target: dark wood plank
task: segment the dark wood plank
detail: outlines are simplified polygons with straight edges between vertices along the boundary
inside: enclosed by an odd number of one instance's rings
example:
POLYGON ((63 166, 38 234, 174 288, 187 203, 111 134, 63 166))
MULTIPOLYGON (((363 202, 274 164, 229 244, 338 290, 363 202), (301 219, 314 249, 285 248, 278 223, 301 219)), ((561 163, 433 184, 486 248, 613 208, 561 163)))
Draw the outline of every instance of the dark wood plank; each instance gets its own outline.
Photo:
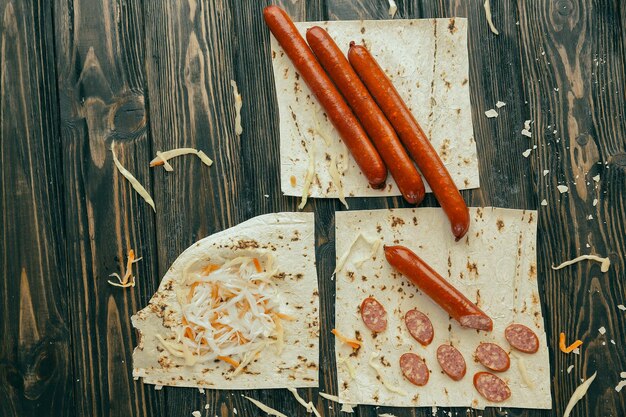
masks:
MULTIPOLYGON (((156 289, 157 265, 154 213, 115 168, 109 148, 112 141, 116 141, 119 160, 150 191, 152 183, 148 164, 153 152, 148 136, 143 64, 144 57, 141 1, 57 0, 55 6, 56 50, 60 99, 61 135, 67 223, 67 253, 75 376, 74 390, 78 393, 73 407, 79 415, 99 416, 104 415, 136 416, 162 414, 163 399, 152 388, 132 380, 132 351, 135 344, 135 334, 130 322, 130 316, 146 304, 156 289), (135 265, 137 284, 135 288, 123 289, 107 284, 108 274, 125 269, 127 252, 131 248, 144 259, 135 265)), ((162 200, 157 200, 157 211, 165 204, 162 200)))
MULTIPOLYGON (((155 171, 155 200, 165 202, 156 214, 159 267, 159 274, 153 278, 158 281, 180 253, 198 239, 233 226, 255 215, 254 206, 266 200, 262 194, 277 195, 260 173, 245 167, 241 149, 246 141, 257 142, 265 138, 264 133, 254 137, 247 132, 258 110, 249 108, 248 97, 253 95, 239 85, 244 98, 243 123, 244 134, 239 139, 234 133, 234 99, 230 80, 237 80, 233 68, 233 49, 235 45, 232 10, 224 1, 194 1, 174 2, 166 0, 144 2, 146 37, 146 73, 150 104, 152 141, 155 151, 181 147, 192 147, 203 150, 215 163, 208 168, 195 158, 178 158, 173 164, 175 171, 169 174, 160 169, 155 171)), ((208 391, 203 396, 197 389, 165 389, 168 415, 190 414, 193 410, 204 410, 204 405, 208 402, 210 415, 222 414, 224 410, 232 410, 241 400, 240 396, 218 391, 208 391)), ((253 161, 266 159, 266 155, 255 152, 253 161)))
POLYGON ((519 7, 525 88, 534 122, 533 140, 539 147, 532 159, 538 198, 547 200, 548 205, 540 210, 538 275, 543 278, 543 293, 549 309, 547 318, 553 358, 555 412, 562 413, 572 392, 580 383, 580 378, 587 378, 597 370, 598 376, 585 400, 578 405, 574 415, 626 415, 626 404, 623 396, 613 391, 620 378, 618 374, 626 365, 626 357, 623 350, 625 316, 616 306, 624 301, 625 277, 624 273, 626 213, 624 202, 626 179, 625 127, 622 116, 625 110, 624 93, 624 46, 620 39, 624 29, 618 4, 614 2, 567 1, 558 3, 521 2, 519 7), (598 265, 586 262, 560 271, 552 271, 549 266, 585 253, 596 253, 610 257, 613 264, 608 274, 601 274, 598 265), (565 332, 569 338, 580 338, 584 343, 580 356, 565 356, 556 349, 559 331, 565 332), (565 194, 560 194, 555 187, 559 184, 567 185, 570 190, 565 194), (570 375, 562 371, 571 364, 576 365, 570 375), (599 334, 598 329, 603 325, 608 330, 605 336, 599 334), (599 184, 591 179, 599 174, 599 184), (599 200, 597 206, 592 205, 594 197, 599 200), (546 175, 541 175, 544 169, 551 171, 546 175))
POLYGON ((1 34, 0 152, 0 210, 2 214, 0 248, 0 315, 2 319, 0 335, 0 414, 4 416, 74 416, 72 385, 71 348, 66 282, 68 277, 65 263, 61 158, 58 145, 58 106, 54 62, 52 14, 47 2, 33 0, 13 2, 2 0, 0 6, 2 15, 1 34))

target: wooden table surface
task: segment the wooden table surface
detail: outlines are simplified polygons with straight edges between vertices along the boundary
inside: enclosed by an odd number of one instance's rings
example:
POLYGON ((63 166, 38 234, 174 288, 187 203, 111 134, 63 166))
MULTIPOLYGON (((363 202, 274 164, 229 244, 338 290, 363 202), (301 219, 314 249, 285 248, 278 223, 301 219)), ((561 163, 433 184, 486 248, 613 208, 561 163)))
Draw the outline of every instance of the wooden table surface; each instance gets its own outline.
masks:
MULTIPOLYGON (((131 355, 136 338, 129 316, 146 305, 170 263, 195 240, 264 213, 297 210, 298 199, 280 195, 278 118, 269 51, 269 33, 262 21, 263 2, 251 0, 0 0, 2 45, 0 167, 1 246, 0 315, 0 416, 187 416, 200 409, 203 416, 263 416, 237 392, 168 388, 158 391, 131 378, 131 355), (195 158, 177 159, 175 174, 147 167, 156 151, 185 146, 203 148, 216 162, 208 169, 195 158), (151 192, 157 207, 156 215, 115 170, 108 149, 112 140, 119 142, 119 158, 151 192), (141 256, 136 288, 122 289, 107 285, 107 274, 121 270, 130 247, 141 256), (231 79, 236 80, 243 97, 243 136, 235 137, 231 79)), ((553 411, 439 409, 436 415, 481 416, 560 416, 580 380, 598 371, 598 377, 572 416, 626 416, 626 390, 616 393, 621 371, 626 371, 626 312, 617 308, 626 302, 626 199, 625 48, 626 4, 617 0, 530 0, 492 1, 493 19, 501 35, 490 33, 481 0, 398 0, 397 18, 468 17, 471 98, 482 188, 462 193, 469 205, 539 209, 538 277, 551 358, 553 411), (586 262, 555 272, 549 265, 587 252, 611 257, 611 270, 603 275, 597 263, 586 262), (580 355, 565 355, 557 349, 560 331, 584 341, 580 355), (496 120, 483 115, 499 100, 507 103, 496 120), (530 140, 519 133, 528 119, 533 121, 530 140), (560 195, 556 185, 566 184, 570 191, 560 195), (521 153, 537 145, 527 159, 521 153)), ((320 390, 337 393, 332 337, 334 282, 328 278, 334 267, 334 211, 344 210, 337 200, 313 200, 304 209, 315 212, 318 272, 321 297, 320 390)), ((386 19, 389 7, 386 0, 284 0, 283 5, 295 20, 386 19)), ((307 414, 286 390, 247 392, 290 416, 307 414)), ((354 415, 370 417, 387 411, 399 416, 431 416, 431 408, 397 409, 361 406, 354 415)), ((407 206, 400 198, 350 199, 352 210, 407 206)), ((317 390, 300 390, 326 417, 342 414, 316 395, 317 390)), ((429 194, 422 206, 438 205, 429 194)))

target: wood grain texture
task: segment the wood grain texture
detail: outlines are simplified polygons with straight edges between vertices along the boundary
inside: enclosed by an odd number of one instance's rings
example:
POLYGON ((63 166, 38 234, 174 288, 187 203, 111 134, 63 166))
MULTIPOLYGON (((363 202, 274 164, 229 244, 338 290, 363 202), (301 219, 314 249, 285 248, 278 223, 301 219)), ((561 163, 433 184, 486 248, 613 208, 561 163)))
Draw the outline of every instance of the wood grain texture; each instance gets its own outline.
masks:
MULTIPOLYGON (((168 267, 182 251, 198 239, 264 213, 296 210, 300 199, 282 196, 279 179, 279 119, 269 51, 269 34, 261 14, 266 2, 230 0, 57 0, 53 2, 0 0, 2 45, 0 205, 2 209, 0 311, 3 339, 0 343, 0 401, 0 415, 155 415, 188 416, 196 409, 204 416, 250 416, 262 414, 240 394, 255 397, 288 415, 308 415, 286 389, 237 392, 166 388, 161 392, 132 380, 131 350, 136 343, 129 316, 147 304, 168 267), (156 151, 184 146, 200 148, 216 162, 209 169, 192 156, 173 159, 174 172, 147 168, 156 151), (156 202, 156 215, 113 167, 109 147, 116 140, 120 161, 146 186, 156 202), (107 275, 122 270, 130 247, 143 259, 137 265, 137 287, 125 290, 107 285, 107 275), (230 80, 235 80, 243 97, 243 135, 234 134, 234 99, 230 80)), ((561 415, 575 386, 598 369, 599 377, 572 415, 626 416, 624 396, 613 390, 626 366, 626 316, 616 305, 626 303, 626 204, 625 77, 626 7, 624 2, 605 0, 490 1, 498 37, 488 30, 482 0, 397 1, 397 18, 467 17, 471 98, 482 188, 462 192, 471 205, 539 209, 538 276, 552 359, 554 410, 506 410, 506 415, 531 417, 561 415), (555 272, 549 266, 582 253, 595 253, 612 258, 611 271, 602 275, 598 264, 586 262, 555 272), (560 331, 585 341, 580 355, 564 355, 556 348, 560 331), (487 119, 483 113, 500 101, 506 102, 497 119, 487 119), (532 120, 532 139, 520 135, 525 120, 532 120), (559 183, 570 187, 565 195, 555 189, 559 183)), ((312 199, 304 209, 315 212, 317 265, 320 294, 320 389, 299 390, 325 416, 340 416, 339 406, 316 395, 320 391, 337 394, 333 335, 335 283, 330 278, 335 265, 334 211, 345 210, 337 200, 312 199)), ((388 19, 387 0, 278 0, 294 20, 388 19)), ((348 198, 351 210, 409 206, 400 197, 390 198, 348 198)), ((354 416, 372 417, 388 411, 399 417, 432 415, 431 408, 403 409, 360 406, 354 416)), ((444 408, 436 415, 493 416, 505 414, 494 407, 483 411, 444 408)), ((432 194, 421 205, 438 206, 432 194)))
MULTIPOLYGON (((142 9, 139 1, 60 0, 55 2, 56 54, 60 103, 62 164, 65 182, 65 204, 68 274, 67 284, 70 293, 75 401, 73 405, 77 415, 104 415, 135 416, 160 414, 163 404, 151 388, 131 379, 132 349, 136 345, 135 334, 130 322, 130 315, 146 304, 156 289, 157 279, 157 253, 154 212, 131 187, 114 166, 110 146, 115 141, 118 156, 122 164, 150 191, 152 182, 148 164, 153 152, 147 129, 146 99, 144 94, 142 9), (134 268, 137 284, 135 288, 123 289, 107 284, 108 274, 125 271, 127 253, 131 249, 142 259, 134 268)), ((157 211, 163 205, 158 200, 157 211)))
POLYGON ((1 416, 49 415, 74 416, 72 405, 73 398, 68 306, 67 299, 63 220, 62 181, 58 143, 58 110, 54 62, 52 17, 45 1, 0 1, 1 27, 0 148, 0 209, 2 216, 0 223, 0 272, 0 316, 2 320, 0 331, 0 410, 1 416))

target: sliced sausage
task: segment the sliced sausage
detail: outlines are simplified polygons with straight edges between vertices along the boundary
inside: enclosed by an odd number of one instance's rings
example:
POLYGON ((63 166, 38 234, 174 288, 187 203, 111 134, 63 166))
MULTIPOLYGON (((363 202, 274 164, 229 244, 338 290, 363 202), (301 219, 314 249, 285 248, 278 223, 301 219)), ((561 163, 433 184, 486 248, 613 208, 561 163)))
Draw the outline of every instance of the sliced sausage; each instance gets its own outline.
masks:
POLYGON ((263 13, 265 22, 276 39, 292 62, 295 68, 305 81, 326 112, 330 120, 335 127, 350 151, 361 170, 373 188, 380 188, 384 187, 387 174, 387 170, 380 156, 354 114, 321 66, 285 11, 276 5, 266 6, 263 13))
POLYGON ((317 25, 306 31, 306 40, 320 63, 354 112, 378 151, 406 201, 412 204, 419 204, 423 199, 425 192, 424 185, 419 173, 393 128, 349 63, 346 57, 326 31, 317 25))
POLYGON ((414 253, 404 246, 385 246, 384 250, 386 258, 390 265, 404 275, 464 327, 487 331, 491 331, 493 327, 493 321, 472 302, 414 253))
POLYGON ((456 381, 462 379, 466 373, 466 363, 461 352, 451 345, 443 344, 437 350, 437 359, 443 371, 452 379, 456 381))
POLYGON ((479 372, 474 375, 473 382, 474 385, 479 394, 489 401, 494 402, 501 402, 506 400, 511 396, 511 392, 506 382, 494 374, 487 372, 479 372))
POLYGON ((402 373, 411 383, 418 386, 422 386, 426 385, 429 379, 429 370, 423 359, 413 353, 409 352, 402 355, 399 362, 402 373))
POLYGON ((512 347, 522 352, 529 353, 536 353, 539 348, 539 341, 537 336, 531 329, 524 325, 515 323, 508 326, 505 330, 505 337, 506 339, 512 347))
POLYGON ((457 241, 461 239, 468 231, 470 223, 469 211, 465 202, 448 171, 436 151, 407 106, 384 71, 365 47, 353 43, 349 47, 348 60, 394 128, 397 134, 409 153, 417 164, 451 223, 452 231, 457 241))
POLYGON ((434 336, 434 328, 428 316, 416 309, 411 309, 405 315, 405 323, 408 330, 412 337, 422 345, 425 346, 429 345, 432 341, 434 336))
POLYGON ((476 359, 484 366, 496 372, 503 372, 510 368, 510 360, 509 356, 504 349, 494 343, 480 343, 475 352, 476 359))
POLYGON ((362 319, 367 328, 374 332, 381 332, 385 330, 387 326, 387 314, 385 309, 382 304, 372 297, 365 298, 360 306, 360 311, 362 319))

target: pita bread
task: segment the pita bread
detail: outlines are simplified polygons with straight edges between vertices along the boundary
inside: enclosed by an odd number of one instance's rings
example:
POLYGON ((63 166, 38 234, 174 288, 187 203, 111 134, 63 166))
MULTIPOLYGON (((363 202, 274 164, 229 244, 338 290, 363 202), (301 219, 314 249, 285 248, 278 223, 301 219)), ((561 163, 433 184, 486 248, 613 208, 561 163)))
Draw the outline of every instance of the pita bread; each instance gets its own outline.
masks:
POLYGON ((337 362, 348 360, 357 373, 353 379, 346 366, 337 366, 339 397, 344 402, 388 406, 430 406, 483 408, 495 404, 487 402, 475 389, 472 382, 473 373, 487 370, 473 360, 473 352, 480 342, 493 342, 510 352, 510 347, 504 337, 504 329, 513 322, 527 325, 539 336, 540 348, 536 354, 513 353, 509 371, 497 374, 507 382, 512 392, 512 397, 496 406, 551 409, 549 357, 537 284, 536 261, 537 211, 493 208, 470 208, 471 225, 466 237, 457 243, 450 232, 447 218, 440 208, 407 209, 336 212, 336 251, 338 260, 349 253, 342 269, 336 273, 336 326, 341 333, 351 336, 359 331, 364 346, 351 358, 352 349, 336 341, 337 362), (494 329, 489 333, 463 328, 430 299, 387 263, 381 244, 375 254, 371 255, 372 246, 371 242, 379 240, 388 245, 403 245, 412 250, 493 319, 494 329), (467 364, 467 374, 458 383, 443 374, 436 358, 436 348, 450 341, 462 352, 467 364), (387 310, 388 328, 375 336, 363 325, 359 312, 360 302, 369 295, 375 297, 387 310), (399 365, 399 356, 410 351, 424 358, 431 372, 429 382, 424 387, 416 387, 403 378, 399 365), (434 341, 424 348, 410 336, 404 322, 404 313, 415 307, 429 317, 434 327, 434 341), (376 378, 376 371, 367 363, 373 352, 380 352, 377 360, 385 379, 407 395, 391 392, 376 378), (518 365, 520 357, 525 365, 527 378, 518 365))
POLYGON ((318 312, 319 306, 314 245, 314 217, 312 213, 278 213, 259 216, 231 228, 198 241, 180 255, 164 276, 157 292, 151 300, 148 306, 132 317, 133 326, 139 331, 139 343, 133 354, 133 376, 149 384, 220 389, 243 389, 301 387, 318 387, 318 337, 319 329, 318 312), (293 317, 293 321, 283 320, 284 342, 280 355, 274 345, 269 345, 238 375, 232 377, 232 367, 224 361, 216 360, 196 363, 190 366, 163 346, 160 337, 173 344, 180 343, 173 338, 177 330, 181 329, 183 316, 179 293, 187 294, 190 288, 183 273, 196 265, 203 266, 209 263, 221 265, 228 260, 247 256, 262 259, 273 258, 275 268, 271 278, 278 291, 277 300, 280 305, 280 312, 293 317))
MULTIPOLYGON (((397 89, 432 142, 459 189, 479 188, 478 163, 472 123, 468 77, 467 20, 461 18, 441 19, 308 22, 296 22, 296 26, 304 37, 307 28, 318 25, 326 29, 341 49, 346 53, 351 40, 366 45, 392 80, 397 89)), ((296 73, 292 64, 272 35, 271 40, 272 59, 280 119, 281 189, 285 195, 301 196, 309 163, 314 158, 314 175, 309 194, 313 198, 339 198, 339 188, 330 172, 330 165, 337 163, 337 170, 346 196, 392 196, 401 194, 390 175, 385 190, 372 190, 368 183, 307 85, 296 73)))

